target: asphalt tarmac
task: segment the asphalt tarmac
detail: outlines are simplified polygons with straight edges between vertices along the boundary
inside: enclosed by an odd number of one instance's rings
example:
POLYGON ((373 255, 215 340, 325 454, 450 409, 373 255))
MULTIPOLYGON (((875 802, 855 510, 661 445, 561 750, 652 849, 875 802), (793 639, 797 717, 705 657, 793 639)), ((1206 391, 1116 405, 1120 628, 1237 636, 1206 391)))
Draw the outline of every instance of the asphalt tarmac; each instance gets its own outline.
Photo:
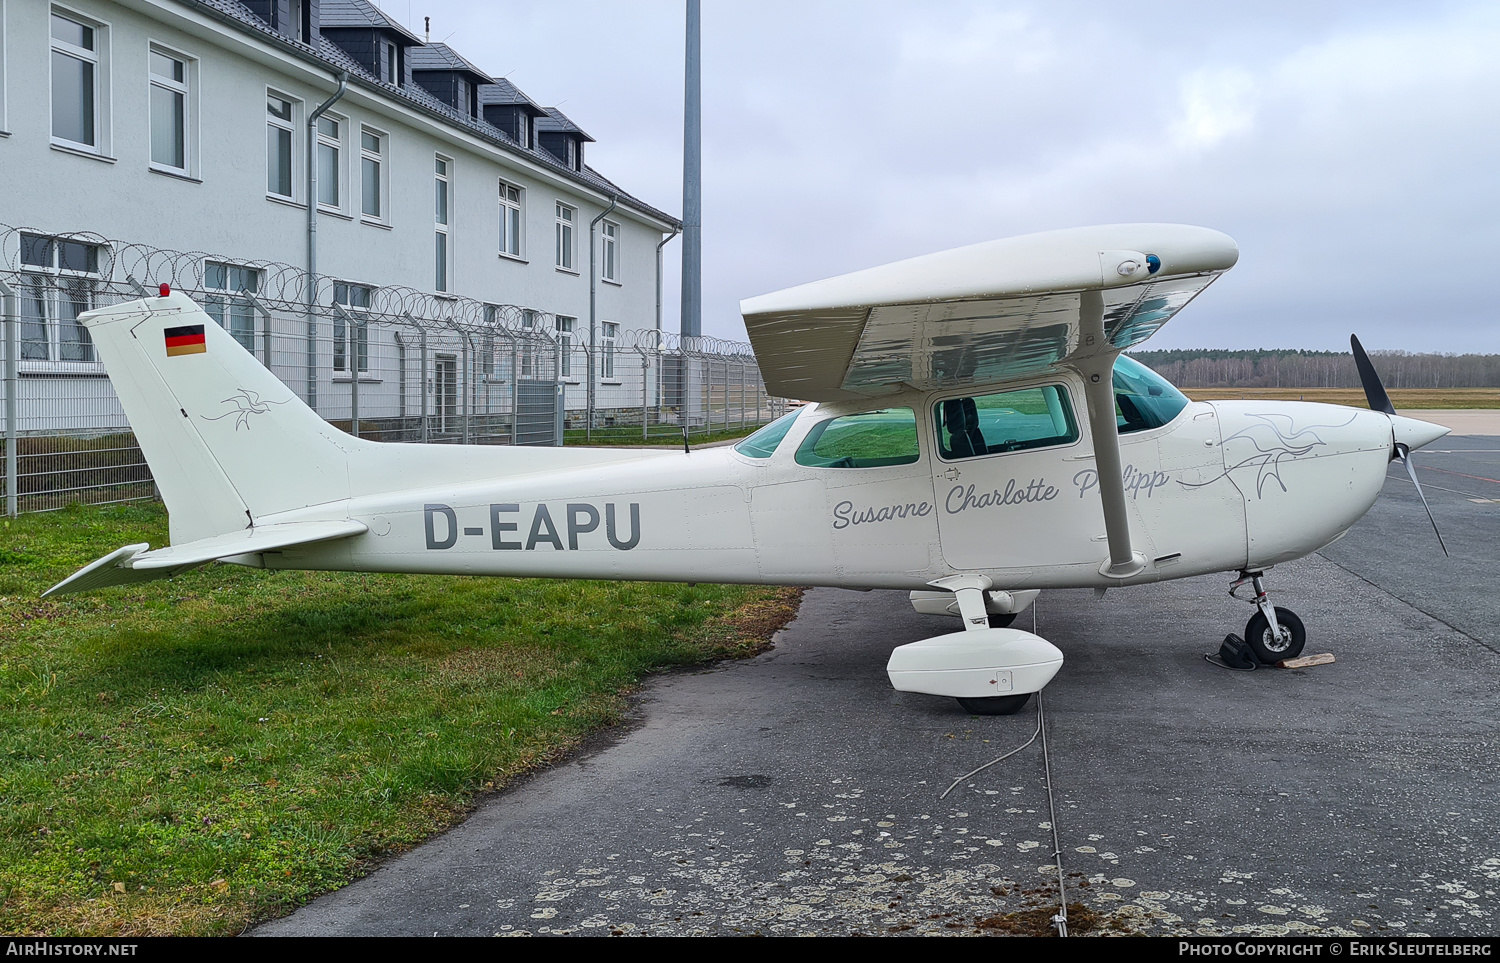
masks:
MULTIPOLYGON (((1496 759, 1500 738, 1500 607, 1491 589, 1500 573, 1500 437, 1449 437, 1416 454, 1424 485, 1452 557, 1445 559, 1399 463, 1374 510, 1340 543, 1268 575, 1274 601, 1299 613, 1308 629, 1307 653, 1333 652, 1337 663, 1301 670, 1225 671, 1204 661, 1228 631, 1242 632, 1250 607, 1227 598, 1228 577, 1201 578, 1109 593, 1100 601, 1084 590, 1043 593, 1037 627, 1068 659, 1044 695, 1048 755, 1072 932, 1476 936, 1497 933, 1500 831, 1496 759)), ((1040 742, 942 792, 961 775, 1028 741, 1037 728, 1036 700, 1016 717, 968 717, 953 700, 893 692, 883 669, 892 646, 954 629, 956 622, 914 614, 902 593, 814 590, 771 652, 752 660, 661 678, 645 689, 632 722, 573 759, 486 802, 466 823, 356 882, 256 931, 256 935, 970 934, 1042 926, 1056 901, 1052 819, 1040 742)))

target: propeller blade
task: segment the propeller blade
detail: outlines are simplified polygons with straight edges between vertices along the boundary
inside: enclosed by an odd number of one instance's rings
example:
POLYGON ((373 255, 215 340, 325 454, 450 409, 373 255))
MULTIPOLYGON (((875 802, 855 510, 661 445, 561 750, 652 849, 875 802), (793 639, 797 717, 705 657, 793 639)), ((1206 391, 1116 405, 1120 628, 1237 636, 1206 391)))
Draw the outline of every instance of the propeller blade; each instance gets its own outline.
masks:
POLYGON ((1351 349, 1370 409, 1392 415, 1396 413, 1392 403, 1364 349, 1356 336, 1351 334, 1351 349))
POLYGON ((1445 556, 1450 557, 1437 526, 1416 474, 1413 462, 1409 456, 1409 451, 1405 445, 1398 445, 1397 450, 1409 476, 1413 483, 1425 509, 1445 556))

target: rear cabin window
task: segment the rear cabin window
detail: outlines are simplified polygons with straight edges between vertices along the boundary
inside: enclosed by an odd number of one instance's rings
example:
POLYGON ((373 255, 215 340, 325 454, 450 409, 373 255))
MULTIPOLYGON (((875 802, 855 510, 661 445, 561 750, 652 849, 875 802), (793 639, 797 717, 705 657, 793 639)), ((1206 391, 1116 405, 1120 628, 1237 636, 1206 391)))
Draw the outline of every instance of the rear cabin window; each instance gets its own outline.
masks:
POLYGON ((798 464, 809 467, 854 468, 883 467, 915 463, 919 457, 915 413, 911 408, 893 408, 838 417, 815 424, 799 447, 795 459, 798 464))
POLYGON ((800 412, 793 411, 777 419, 758 430, 735 447, 735 451, 752 458, 764 459, 772 456, 800 412))
POLYGON ((941 458, 951 460, 1068 444, 1079 439, 1078 429, 1067 391, 1061 385, 1044 385, 976 397, 942 400, 933 407, 941 458))
POLYGON ((1189 404, 1189 399, 1158 374, 1141 363, 1122 355, 1117 360, 1113 369, 1113 386, 1116 396, 1117 431, 1122 434, 1160 427, 1169 423, 1189 404))

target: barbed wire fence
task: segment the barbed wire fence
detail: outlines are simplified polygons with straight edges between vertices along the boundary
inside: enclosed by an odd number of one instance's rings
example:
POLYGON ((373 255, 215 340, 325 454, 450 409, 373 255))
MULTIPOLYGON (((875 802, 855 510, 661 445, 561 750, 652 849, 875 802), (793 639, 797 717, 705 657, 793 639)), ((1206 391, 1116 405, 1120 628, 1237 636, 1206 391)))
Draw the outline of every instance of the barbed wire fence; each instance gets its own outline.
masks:
POLYGON ((171 250, 84 233, 58 234, 0 225, 0 358, 4 372, 4 494, 6 515, 60 508, 75 502, 107 503, 155 498, 150 471, 78 315, 93 309, 154 294, 162 282, 191 297, 238 342, 329 423, 358 437, 385 442, 530 445, 647 443, 654 439, 746 430, 783 414, 787 402, 767 394, 750 346, 711 338, 684 339, 654 330, 624 330, 614 322, 601 322, 590 336, 588 321, 525 307, 321 277, 314 282, 296 265, 171 250))

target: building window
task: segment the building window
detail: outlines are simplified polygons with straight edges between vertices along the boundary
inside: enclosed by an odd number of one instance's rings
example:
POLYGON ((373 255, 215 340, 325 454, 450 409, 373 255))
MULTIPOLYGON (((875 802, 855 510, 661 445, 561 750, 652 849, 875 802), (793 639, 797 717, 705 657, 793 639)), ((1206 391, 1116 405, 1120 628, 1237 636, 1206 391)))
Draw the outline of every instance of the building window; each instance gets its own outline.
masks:
POLYGON ((21 294, 19 361, 96 362, 92 343, 86 330, 76 319, 92 308, 99 272, 99 245, 58 238, 22 233, 20 237, 21 294))
POLYGON ((318 203, 321 208, 338 211, 342 209, 341 172, 342 147, 345 124, 342 119, 325 114, 317 119, 317 145, 316 150, 318 203))
POLYGON ((450 183, 451 161, 440 156, 435 160, 435 291, 448 292, 450 284, 450 240, 449 231, 451 196, 450 183))
POLYGON ((522 209, 521 205, 522 189, 502 181, 499 184, 499 213, 500 225, 499 250, 501 254, 517 258, 522 258, 522 209))
POLYGON ((574 232, 576 210, 559 202, 556 206, 556 267, 570 271, 575 271, 574 232))
POLYGON ((387 180, 384 169, 387 138, 385 134, 366 127, 361 129, 361 214, 368 219, 382 222, 387 220, 387 180))
POLYGON ((204 310, 242 346, 253 354, 255 350, 255 307, 250 298, 244 295, 257 293, 259 289, 259 271, 253 268, 209 261, 205 263, 204 285, 209 291, 222 292, 208 296, 204 302, 204 310))
POLYGON ((393 43, 386 46, 386 81, 395 86, 400 86, 400 76, 398 64, 398 45, 393 43))
POLYGON ((334 312, 333 327, 333 370, 337 372, 347 371, 348 357, 351 339, 357 371, 366 373, 369 369, 368 322, 362 319, 362 315, 368 311, 371 303, 372 289, 366 286, 334 282, 332 303, 344 306, 352 319, 352 332, 347 330, 345 319, 339 312, 334 312))
POLYGON ((555 329, 558 343, 559 361, 559 372, 562 377, 571 377, 571 350, 574 327, 576 318, 557 316, 555 320, 555 329))
POLYGON ((601 276, 604 280, 618 282, 618 225, 607 220, 602 222, 601 245, 601 276))
POLYGON ((615 353, 618 330, 618 324, 613 322, 601 322, 600 362, 600 378, 605 379, 615 379, 615 353))
POLYGON ((149 55, 150 92, 150 160, 153 167, 185 174, 189 173, 189 113, 193 108, 189 100, 190 66, 189 59, 152 45, 149 55))
POLYGON ((268 92, 267 103, 268 169, 268 194, 287 199, 294 199, 294 162, 295 102, 274 92, 268 92))
POLYGON ((52 140, 56 143, 104 154, 103 134, 107 127, 103 116, 107 99, 104 53, 107 49, 105 31, 102 25, 80 19, 71 13, 64 15, 54 10, 51 15, 51 94, 52 140))

